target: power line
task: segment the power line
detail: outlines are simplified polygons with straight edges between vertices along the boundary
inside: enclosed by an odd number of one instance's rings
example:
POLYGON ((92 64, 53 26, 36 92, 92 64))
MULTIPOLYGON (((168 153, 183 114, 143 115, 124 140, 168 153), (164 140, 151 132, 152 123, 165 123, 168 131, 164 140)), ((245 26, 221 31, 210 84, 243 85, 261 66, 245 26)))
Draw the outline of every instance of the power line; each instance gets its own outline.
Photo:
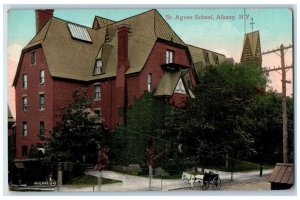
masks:
POLYGON ((285 46, 282 43, 279 48, 270 50, 266 51, 268 52, 263 52, 262 55, 271 54, 269 53, 274 53, 279 56, 280 56, 281 60, 281 67, 270 69, 270 68, 263 71, 266 73, 268 73, 272 71, 276 71, 281 70, 282 80, 282 113, 283 127, 282 125, 283 131, 283 160, 284 164, 289 162, 289 158, 288 154, 289 150, 288 143, 288 124, 287 109, 286 90, 286 83, 290 83, 286 79, 286 70, 288 70, 293 67, 293 65, 289 66, 285 66, 285 57, 284 57, 286 52, 289 48, 293 48, 293 45, 285 46), (280 54, 277 53, 279 50, 280 54))
MULTIPOLYGON (((192 147, 188 145, 186 145, 173 141, 164 138, 158 137, 160 136, 155 136, 147 134, 132 130, 119 127, 119 129, 126 131, 127 131, 141 135, 146 136, 151 138, 155 138, 162 141, 171 143, 177 145, 181 145, 187 148, 198 151, 205 153, 212 153, 212 152, 207 151, 199 149, 199 148, 192 147)), ((260 165, 256 164, 243 160, 237 158, 229 157, 227 158, 234 161, 244 162, 242 163, 247 163, 249 165, 258 166, 260 165)), ((223 158, 226 156, 215 153, 214 152, 213 155, 218 157, 223 158)))

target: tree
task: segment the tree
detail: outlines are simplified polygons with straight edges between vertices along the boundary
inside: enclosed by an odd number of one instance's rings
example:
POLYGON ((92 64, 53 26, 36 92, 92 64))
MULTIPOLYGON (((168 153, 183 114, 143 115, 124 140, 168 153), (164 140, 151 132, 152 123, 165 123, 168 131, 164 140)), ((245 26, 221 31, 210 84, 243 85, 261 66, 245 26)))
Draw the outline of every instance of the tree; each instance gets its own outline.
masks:
POLYGON ((57 161, 59 154, 62 160, 76 162, 88 162, 95 163, 97 159, 97 152, 100 146, 103 145, 104 138, 105 136, 100 123, 100 117, 93 113, 91 109, 92 101, 87 97, 87 93, 85 89, 77 89, 73 94, 73 102, 72 102, 64 107, 60 115, 60 121, 56 127, 55 127, 51 136, 47 141, 46 150, 46 158, 57 161))
POLYGON ((176 138, 177 142, 182 144, 182 152, 187 157, 194 157, 194 160, 201 161, 204 166, 206 160, 221 160, 228 153, 229 157, 238 159, 253 155, 256 151, 253 147, 254 141, 250 132, 245 128, 244 123, 247 119, 246 110, 249 106, 253 97, 264 89, 266 81, 261 68, 255 66, 223 64, 219 66, 208 66, 200 75, 200 84, 194 89, 195 99, 191 100, 186 110, 174 109, 170 116, 165 119, 165 126, 162 132, 168 137, 176 138))
POLYGON ((157 155, 163 146, 159 144, 163 142, 156 138, 158 137, 156 130, 163 126, 163 121, 165 117, 168 113, 170 109, 170 105, 154 97, 152 93, 145 92, 141 98, 134 100, 130 108, 127 109, 126 116, 126 124, 118 126, 113 134, 112 153, 111 158, 112 162, 116 165, 120 165, 137 164, 145 168, 147 167, 146 162, 146 158, 145 154, 148 142, 150 138, 154 137, 154 144, 157 155))
MULTIPOLYGON (((251 132, 255 142, 254 146, 257 151, 260 152, 257 156, 253 158, 256 162, 257 161, 262 159, 264 163, 268 163, 273 164, 282 160, 283 155, 282 154, 282 115, 281 96, 272 91, 268 91, 265 95, 258 95, 253 98, 251 104, 246 110, 249 120, 245 124, 251 132)), ((289 121, 288 131, 290 140, 289 143, 290 154, 293 155, 293 101, 291 98, 287 98, 288 106, 288 123, 289 121)))

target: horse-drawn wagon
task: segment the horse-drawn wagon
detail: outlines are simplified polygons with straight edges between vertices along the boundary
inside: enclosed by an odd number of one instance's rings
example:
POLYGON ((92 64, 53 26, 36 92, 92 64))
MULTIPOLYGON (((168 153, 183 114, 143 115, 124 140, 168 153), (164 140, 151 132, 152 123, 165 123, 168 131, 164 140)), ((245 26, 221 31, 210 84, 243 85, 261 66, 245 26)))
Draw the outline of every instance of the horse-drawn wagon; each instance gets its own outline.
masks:
POLYGON ((211 171, 207 172, 206 172, 202 175, 195 175, 184 172, 182 174, 182 180, 184 180, 188 182, 192 187, 196 184, 200 184, 203 190, 207 190, 211 186, 213 190, 220 190, 221 184, 221 180, 218 173, 215 173, 211 171))

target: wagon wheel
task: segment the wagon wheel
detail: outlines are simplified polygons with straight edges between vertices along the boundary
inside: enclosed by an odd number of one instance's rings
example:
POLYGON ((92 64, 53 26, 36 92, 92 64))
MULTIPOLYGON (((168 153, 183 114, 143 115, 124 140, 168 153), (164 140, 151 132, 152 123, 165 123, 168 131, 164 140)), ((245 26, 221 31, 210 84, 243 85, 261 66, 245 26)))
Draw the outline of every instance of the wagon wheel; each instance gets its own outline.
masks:
POLYGON ((213 190, 220 190, 221 184, 221 180, 218 176, 214 178, 212 182, 212 186, 213 190))
POLYGON ((205 190, 207 190, 209 187, 209 181, 203 181, 202 189, 205 190))

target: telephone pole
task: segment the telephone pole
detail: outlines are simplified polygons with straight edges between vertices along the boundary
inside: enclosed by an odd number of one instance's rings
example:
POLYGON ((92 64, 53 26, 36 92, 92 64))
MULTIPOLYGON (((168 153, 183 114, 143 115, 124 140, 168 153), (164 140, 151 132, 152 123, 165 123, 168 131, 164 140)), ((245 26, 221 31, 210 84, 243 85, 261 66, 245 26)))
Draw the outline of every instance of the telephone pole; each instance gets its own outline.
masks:
POLYGON ((271 50, 272 51, 263 52, 262 55, 273 53, 277 54, 281 59, 281 67, 270 69, 265 69, 264 72, 267 73, 273 71, 277 71, 277 72, 281 70, 282 80, 282 118, 283 126, 282 124, 283 130, 283 160, 284 164, 289 162, 289 158, 288 154, 289 150, 288 145, 288 126, 287 121, 288 123, 287 110, 286 91, 286 83, 290 83, 290 82, 286 80, 286 73, 289 69, 293 68, 293 65, 289 66, 285 66, 285 59, 284 55, 288 49, 294 47, 291 45, 285 47, 282 43, 279 48, 271 50), (279 50, 280 54, 277 53, 279 50))

